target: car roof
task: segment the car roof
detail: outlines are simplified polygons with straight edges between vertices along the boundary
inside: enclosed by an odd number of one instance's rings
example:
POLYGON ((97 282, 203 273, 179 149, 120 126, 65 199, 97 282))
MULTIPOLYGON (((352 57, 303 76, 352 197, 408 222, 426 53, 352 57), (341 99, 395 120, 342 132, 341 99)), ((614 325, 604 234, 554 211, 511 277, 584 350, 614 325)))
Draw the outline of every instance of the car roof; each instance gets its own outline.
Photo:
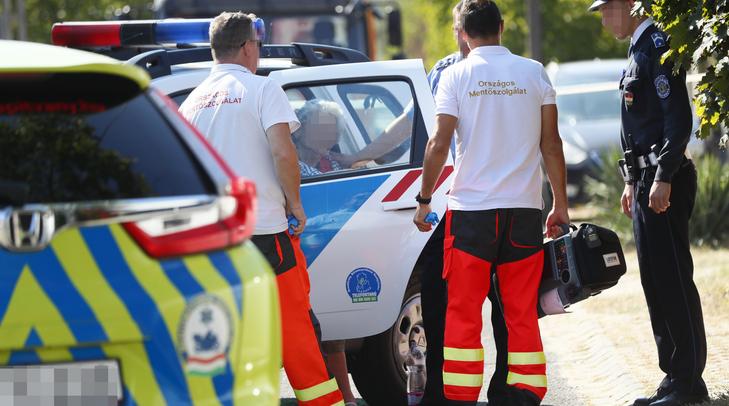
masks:
POLYGON ((0 40, 0 54, 13 55, 13 58, 0 58, 0 73, 96 73, 112 75, 123 77, 134 82, 142 89, 146 89, 149 85, 150 79, 148 74, 142 69, 136 66, 123 64, 112 58, 90 52, 50 45, 21 41, 0 40))
POLYGON ((595 60, 569 62, 556 64, 550 64, 547 69, 550 76, 555 86, 576 85, 600 82, 613 81, 617 82, 620 78, 622 70, 627 64, 627 59, 594 59, 595 60))

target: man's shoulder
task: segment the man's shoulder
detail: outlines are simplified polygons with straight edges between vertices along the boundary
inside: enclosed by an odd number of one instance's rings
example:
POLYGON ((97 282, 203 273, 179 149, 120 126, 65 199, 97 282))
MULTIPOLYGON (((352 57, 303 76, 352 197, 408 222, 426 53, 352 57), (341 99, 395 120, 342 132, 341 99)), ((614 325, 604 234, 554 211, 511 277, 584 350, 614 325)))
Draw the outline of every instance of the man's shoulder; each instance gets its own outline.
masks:
POLYGON ((433 67, 432 71, 442 71, 450 66, 455 64, 463 59, 461 53, 457 51, 442 58, 438 61, 436 63, 433 67))
POLYGON ((670 39, 667 34, 659 29, 654 25, 650 25, 636 43, 636 48, 647 56, 652 58, 660 56, 664 53, 669 50, 669 43, 670 39))

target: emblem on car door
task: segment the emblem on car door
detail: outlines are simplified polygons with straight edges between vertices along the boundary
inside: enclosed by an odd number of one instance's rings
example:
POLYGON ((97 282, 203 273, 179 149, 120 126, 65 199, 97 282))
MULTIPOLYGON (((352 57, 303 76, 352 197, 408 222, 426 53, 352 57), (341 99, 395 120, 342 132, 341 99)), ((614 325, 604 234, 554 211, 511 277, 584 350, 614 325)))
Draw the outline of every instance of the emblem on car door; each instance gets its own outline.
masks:
POLYGON ((0 211, 0 246, 11 251, 37 251, 46 247, 50 242, 55 230, 55 217, 53 212, 48 209, 17 209, 7 208, 0 211))

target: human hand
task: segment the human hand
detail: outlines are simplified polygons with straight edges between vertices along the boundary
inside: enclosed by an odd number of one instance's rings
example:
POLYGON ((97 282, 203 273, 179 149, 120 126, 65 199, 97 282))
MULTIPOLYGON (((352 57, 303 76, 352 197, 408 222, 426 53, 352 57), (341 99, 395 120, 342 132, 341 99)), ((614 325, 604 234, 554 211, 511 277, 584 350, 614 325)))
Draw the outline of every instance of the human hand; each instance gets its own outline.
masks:
POLYGON ((670 206, 671 184, 666 182, 654 181, 649 194, 649 206, 655 213, 660 214, 668 210, 670 206))
POLYGON ((632 219, 632 209, 633 189, 633 185, 626 184, 623 192, 621 198, 621 210, 628 218, 632 219))
POLYGON ((298 224, 294 223, 290 226, 289 230, 293 232, 293 235, 297 236, 301 234, 304 230, 306 224, 307 218, 302 205, 300 204, 293 206, 289 205, 287 208, 287 215, 292 216, 297 220, 298 224))
POLYGON ((358 159, 355 155, 350 155, 344 154, 337 152, 330 152, 330 156, 335 160, 340 163, 343 167, 348 168, 359 169, 352 166, 357 163, 358 159))
POLYGON ((431 204, 418 204, 414 217, 413 221, 419 231, 423 232, 427 232, 432 230, 433 225, 425 220, 426 216, 432 211, 430 205, 431 204))
POLYGON ((570 223, 568 211, 566 207, 553 207, 553 208, 548 215, 545 226, 546 232, 547 237, 554 239, 562 235, 563 231, 561 225, 569 225, 570 223))
POLYGON ((366 168, 369 163, 373 161, 371 160, 362 160, 354 162, 351 166, 351 169, 361 169, 366 168))

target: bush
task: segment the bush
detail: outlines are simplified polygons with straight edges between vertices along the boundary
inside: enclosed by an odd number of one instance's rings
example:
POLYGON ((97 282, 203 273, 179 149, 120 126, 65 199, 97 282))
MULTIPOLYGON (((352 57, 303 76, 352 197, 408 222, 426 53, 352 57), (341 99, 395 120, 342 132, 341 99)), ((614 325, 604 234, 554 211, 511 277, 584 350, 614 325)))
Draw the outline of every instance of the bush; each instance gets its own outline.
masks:
MULTIPOLYGON (((716 248, 729 246, 729 164, 721 163, 719 159, 713 155, 705 154, 695 160, 698 174, 698 183, 697 196, 694 209, 690 222, 690 238, 693 245, 716 248)), ((634 244, 631 221, 621 212, 620 201, 624 185, 616 164, 617 160, 622 157, 622 153, 616 149, 605 154, 601 158, 600 168, 597 172, 598 176, 587 180, 587 190, 590 197, 590 204, 594 206, 596 211, 595 220, 598 224, 612 229, 619 235, 623 244, 634 244)))

